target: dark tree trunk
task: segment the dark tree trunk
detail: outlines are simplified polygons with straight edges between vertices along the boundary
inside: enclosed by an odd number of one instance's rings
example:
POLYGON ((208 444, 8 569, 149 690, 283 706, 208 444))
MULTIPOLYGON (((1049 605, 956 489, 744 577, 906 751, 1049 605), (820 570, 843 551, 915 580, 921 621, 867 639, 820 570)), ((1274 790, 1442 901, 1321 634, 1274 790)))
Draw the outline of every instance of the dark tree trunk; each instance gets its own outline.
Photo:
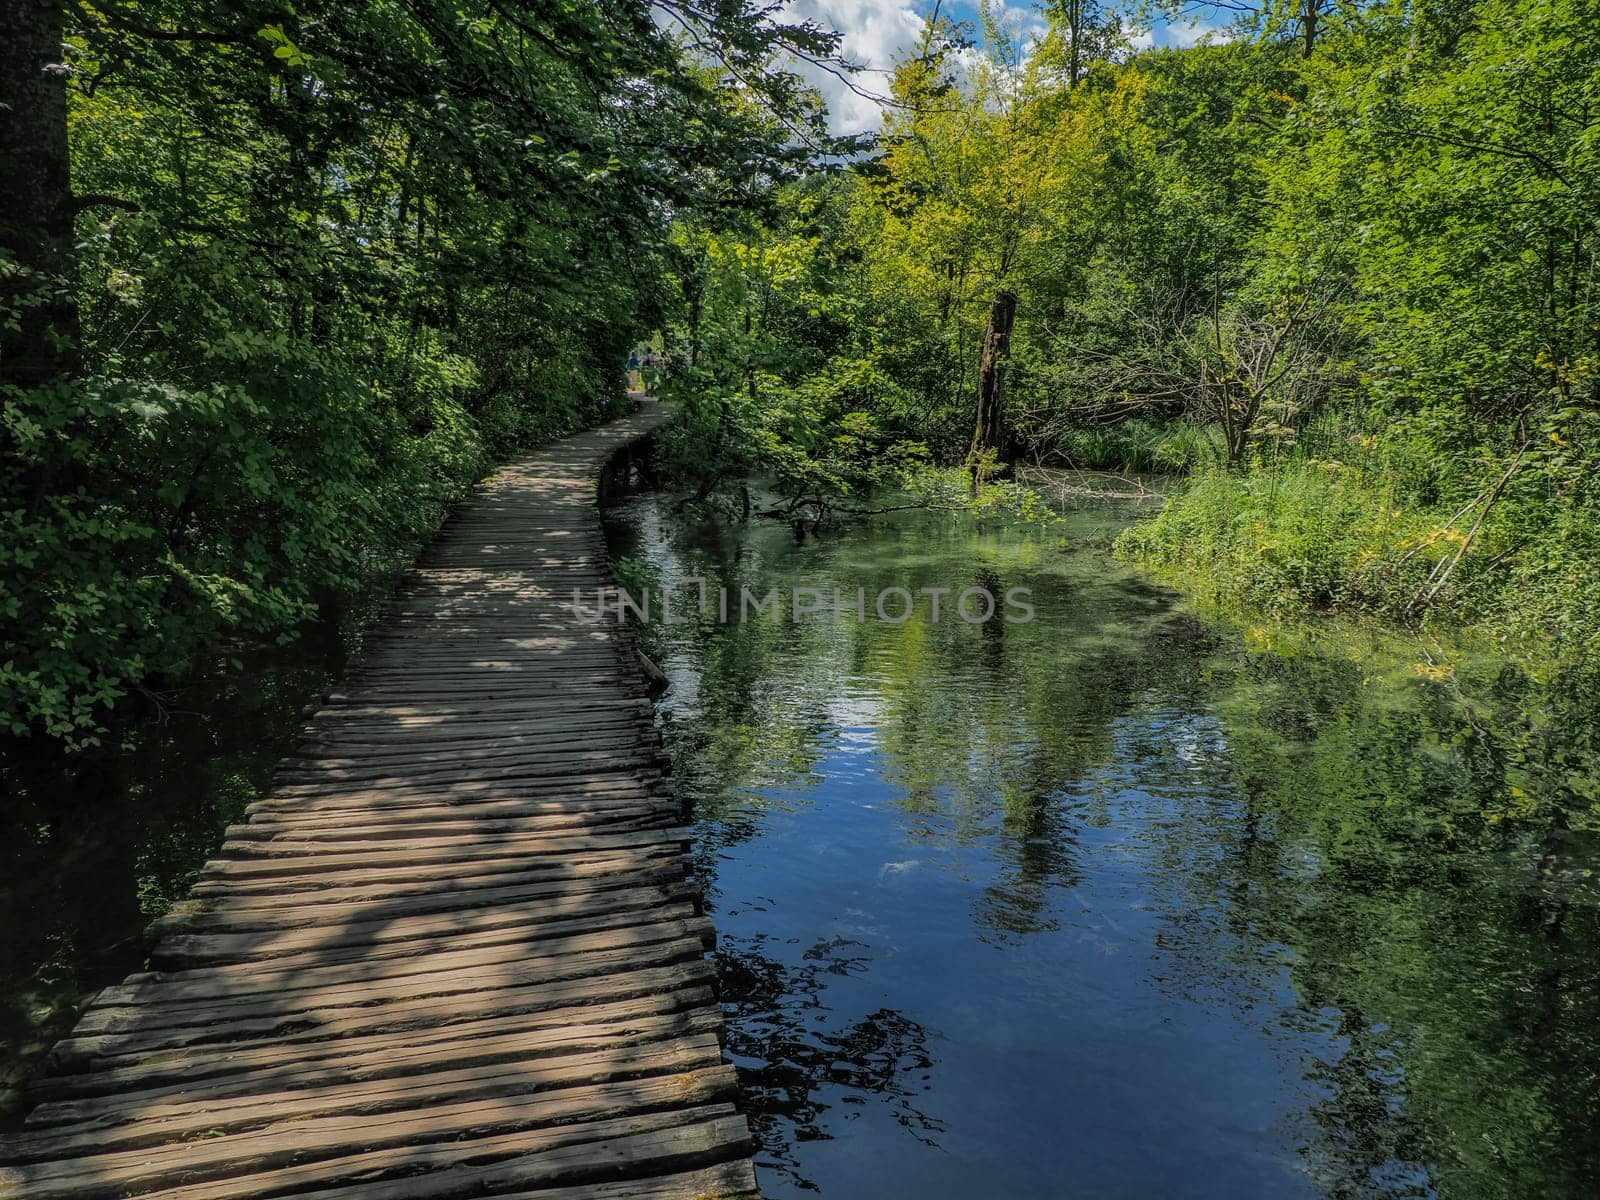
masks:
POLYGON ((703 260, 697 262, 693 271, 685 275, 682 286, 688 307, 689 367, 698 366, 700 351, 700 328, 702 323, 706 277, 706 265, 703 260))
POLYGON ((67 124, 66 68, 63 62, 63 9, 53 0, 0 0, 0 251, 7 251, 21 271, 10 271, 0 283, 0 308, 20 311, 17 325, 0 318, 0 382, 32 388, 72 371, 77 364, 78 314, 69 285, 74 208, 70 182, 67 124))
POLYGON ((975 433, 968 459, 968 467, 973 489, 977 489, 982 456, 989 451, 1004 456, 1005 444, 1003 403, 1010 337, 1018 301, 1016 293, 1002 287, 992 301, 981 353, 975 433))
POLYGON ((1067 6, 1067 12, 1069 39, 1069 87, 1075 88, 1078 84, 1082 69, 1082 39, 1084 35, 1085 17, 1085 5, 1083 0, 1073 0, 1067 6))
POLYGON ((1320 14, 1320 0, 1304 0, 1302 23, 1302 56, 1309 60, 1313 55, 1319 30, 1320 14))

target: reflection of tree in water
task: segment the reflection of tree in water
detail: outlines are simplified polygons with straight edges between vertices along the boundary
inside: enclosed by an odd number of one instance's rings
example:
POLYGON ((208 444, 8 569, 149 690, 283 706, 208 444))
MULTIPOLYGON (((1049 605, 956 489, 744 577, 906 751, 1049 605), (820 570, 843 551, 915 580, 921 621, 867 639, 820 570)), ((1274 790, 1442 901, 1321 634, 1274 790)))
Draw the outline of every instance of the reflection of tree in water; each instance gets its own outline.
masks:
POLYGON ((768 938, 759 936, 740 941, 725 938, 715 957, 724 1008, 728 1013, 728 1049, 739 1070, 743 1105, 768 1160, 794 1187, 817 1190, 799 1171, 794 1142, 831 1139, 834 1135, 827 1113, 836 1106, 885 1105, 901 1127, 926 1144, 935 1147, 943 1126, 918 1108, 918 1096, 931 1090, 930 1032, 914 1020, 885 1007, 851 1020, 839 1018, 826 1002, 827 977, 852 975, 865 968, 869 958, 864 944, 842 938, 819 942, 804 952, 801 964, 789 964, 763 950, 768 938))
POLYGON ((1307 1157, 1307 1169, 1333 1200, 1363 1200, 1370 1197, 1398 1200, 1436 1196, 1438 1190, 1426 1164, 1437 1160, 1437 1147, 1430 1144, 1425 1124, 1416 1118, 1405 1101, 1405 1073, 1389 1030, 1374 1026, 1355 1008, 1338 1008, 1334 1030, 1343 1049, 1335 1056, 1310 1062, 1305 1077, 1325 1087, 1328 1097, 1312 1106, 1310 1114, 1321 1136, 1307 1157))
MULTIPOLYGON (((963 545, 962 555, 928 554, 929 530, 909 534, 914 553, 899 559, 889 530, 857 547, 846 538, 829 570, 872 595, 889 586, 946 588, 941 621, 749 624, 675 626, 666 657, 686 653, 700 673, 696 700, 666 725, 668 745, 679 768, 676 789, 717 825, 716 844, 728 845, 760 829, 740 813, 780 806, 812 784, 841 721, 834 703, 850 681, 871 680, 874 736, 883 759, 882 777, 901 792, 895 803, 913 818, 906 835, 966 844, 997 837, 996 877, 975 901, 974 916, 981 935, 1008 941, 1057 928, 1052 897, 1077 882, 1077 813, 1063 805, 1063 788, 1115 754, 1114 723, 1153 682, 1191 673, 1203 626, 1172 613, 1173 592, 1132 582, 1119 587, 1115 611, 1097 600, 1092 581, 1041 571, 1003 549, 963 545), (959 596, 964 586, 983 588, 996 599, 996 619, 976 624, 960 619, 959 596), (1008 624, 1007 588, 1028 586, 1042 620, 1008 624), (969 551, 966 580, 949 576, 948 568, 969 551)), ((757 567, 726 542, 681 538, 655 548, 656 558, 676 561, 664 575, 699 575, 730 587, 760 573, 761 586, 816 582, 804 573, 810 560, 775 554, 757 567)))
POLYGON ((1231 977, 1226 1005, 1240 1012, 1253 977, 1270 1013, 1281 966, 1295 995, 1285 1021, 1291 1052, 1306 1054, 1305 1078, 1324 1093, 1310 1107, 1303 1153, 1308 1173, 1330 1197, 1466 1197, 1593 1195, 1600 1180, 1600 1085, 1593 1070, 1600 1027, 1600 953, 1594 841, 1569 831, 1579 774, 1550 772, 1548 764, 1581 765, 1600 705, 1583 705, 1570 687, 1542 720, 1531 720, 1514 680, 1372 685, 1369 671, 1339 656, 1250 654, 1220 668, 1211 705, 1226 731, 1206 770, 1205 791, 1223 801, 1198 809, 1173 844, 1164 950, 1164 983, 1181 985, 1188 1000, 1231 977), (1209 858, 1184 857, 1196 841, 1219 851, 1209 858))
MULTIPOLYGON (((999 877, 983 889, 973 908, 979 935, 1005 942, 1060 927, 1051 905, 1055 894, 1080 882, 1079 827, 1082 815, 1068 794, 1073 786, 1127 750, 1119 741, 1118 720, 1155 686, 1167 695, 1182 694, 1199 712, 1206 678, 1201 666, 1216 637, 1190 615, 1170 613, 1171 595, 1155 589, 1138 589, 1140 620, 1106 640, 1104 611, 1074 605, 1071 590, 1040 587, 1038 600, 1064 619, 1065 627, 981 626, 977 655, 958 639, 944 643, 919 663, 922 676, 886 699, 881 734, 885 758, 884 776, 905 789, 908 804, 918 812, 943 811, 954 821, 958 840, 998 835, 995 859, 999 877)), ((978 583, 1003 595, 1005 584, 993 571, 980 571, 978 583)))
MULTIPOLYGON (((940 544, 938 530, 918 530, 903 550, 882 530, 836 564, 849 584, 954 585, 949 563, 998 596, 1010 583, 1034 584, 1040 622, 975 628, 957 621, 707 631, 693 650, 706 675, 698 726, 684 721, 688 791, 719 817, 702 840, 705 875, 714 876, 715 846, 758 833, 763 809, 800 802, 845 721, 831 700, 867 691, 878 772, 896 791, 905 838, 971 850, 961 860, 993 867, 971 910, 978 935, 1012 942, 1054 928, 1061 894, 1081 881, 1080 838, 1088 824, 1116 818, 1149 830, 1151 903, 1162 912, 1157 983, 1183 1002, 1257 1016, 1316 1093, 1294 1118, 1308 1176, 1329 1197, 1600 1195, 1600 957, 1600 856, 1593 830, 1600 817, 1600 673, 1590 669, 1545 690, 1491 662, 1501 677, 1424 680, 1385 643, 1328 652, 1317 642, 1242 654, 1196 619, 1173 611, 1170 592, 1123 578, 1110 595, 1082 570, 1065 579, 980 544, 940 544)), ((839 1106, 886 1102, 919 1137, 938 1136, 915 1112, 926 1085, 927 1034, 891 1011, 838 1021, 822 1001, 827 978, 860 961, 849 945, 823 945, 793 967, 755 943, 724 956, 723 975, 734 1010, 733 1049, 750 1062, 745 1081, 769 1157, 793 1175, 792 1144, 836 1128, 839 1106)))

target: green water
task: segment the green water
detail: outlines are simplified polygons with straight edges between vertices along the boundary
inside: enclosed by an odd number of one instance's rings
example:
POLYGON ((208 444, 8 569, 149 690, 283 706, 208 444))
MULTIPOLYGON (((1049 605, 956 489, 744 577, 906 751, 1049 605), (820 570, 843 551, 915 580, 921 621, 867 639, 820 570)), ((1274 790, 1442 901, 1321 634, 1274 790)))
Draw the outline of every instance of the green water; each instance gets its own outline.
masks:
POLYGON ((151 696, 148 718, 121 731, 120 740, 67 759, 42 757, 30 747, 10 745, 0 752, 0 1094, 0 1129, 17 1128, 26 1112, 26 1080, 46 1070, 49 1046, 69 1032, 81 1008, 94 993, 144 966, 146 926, 185 894, 205 861, 216 854, 225 830, 268 785, 278 760, 291 750, 304 706, 315 701, 341 667, 351 644, 352 618, 312 630, 291 646, 240 658, 240 667, 219 670, 186 690, 151 696))
POLYGON ((1548 688, 1514 666, 1401 634, 1331 626, 1267 629, 1192 612, 1179 594, 1092 549, 1128 512, 1085 507, 1052 528, 989 526, 920 514, 892 516, 797 544, 785 527, 685 524, 665 497, 640 496, 613 510, 612 543, 628 580, 689 590, 690 576, 737 588, 866 587, 1031 588, 1037 619, 1027 624, 906 621, 817 618, 651 625, 644 637, 675 685, 660 707, 681 788, 695 800, 700 869, 708 881, 732 1051, 762 1145, 759 1170, 768 1197, 1589 1197, 1600 1193, 1600 843, 1594 834, 1600 687, 1581 671, 1548 688))

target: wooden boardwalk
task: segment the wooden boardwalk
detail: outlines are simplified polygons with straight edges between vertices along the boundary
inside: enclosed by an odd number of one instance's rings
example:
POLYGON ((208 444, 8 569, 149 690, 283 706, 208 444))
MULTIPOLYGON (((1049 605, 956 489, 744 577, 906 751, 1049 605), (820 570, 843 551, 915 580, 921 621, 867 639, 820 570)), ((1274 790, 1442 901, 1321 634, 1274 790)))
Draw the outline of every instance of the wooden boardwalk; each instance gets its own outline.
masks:
POLYGON ((610 582, 594 490, 603 464, 665 419, 654 405, 504 469, 449 522, 396 599, 361 661, 310 724, 268 796, 251 806, 184 905, 159 923, 150 970, 100 994, 60 1045, 24 1133, 6 1141, 0 1196, 61 1200, 150 1195, 175 1200, 259 1200, 282 1196, 377 1200, 491 1196, 567 1200, 687 1200, 755 1196, 749 1127, 733 1106, 736 1078, 720 1052, 722 1021, 705 952, 713 936, 690 879, 681 810, 662 782, 663 759, 629 636, 612 622, 586 626, 571 613, 572 591, 610 582))

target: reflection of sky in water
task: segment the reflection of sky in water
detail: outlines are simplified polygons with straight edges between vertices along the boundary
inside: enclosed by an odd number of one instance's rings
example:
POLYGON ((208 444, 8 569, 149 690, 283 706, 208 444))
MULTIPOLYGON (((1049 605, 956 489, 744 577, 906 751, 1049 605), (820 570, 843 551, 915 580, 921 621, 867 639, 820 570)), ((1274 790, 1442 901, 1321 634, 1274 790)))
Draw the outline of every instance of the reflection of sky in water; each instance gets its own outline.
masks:
MULTIPOLYGON (((1324 720, 1317 706, 1362 703, 1358 690, 1288 705, 1293 687, 1248 692, 1261 715, 1241 721, 1212 636, 1158 591, 1094 553, 1062 553, 1050 533, 984 531, 924 519, 880 525, 797 547, 766 525, 696 537, 678 533, 646 497, 624 506, 619 551, 643 557, 660 584, 697 574, 767 586, 961 583, 979 569, 1034 587, 1040 620, 998 632, 953 624, 654 628, 647 636, 676 687, 664 705, 681 788, 696 801, 734 1058, 761 1138, 766 1195, 843 1197, 1314 1196, 1436 1194, 1428 1147, 1409 1112, 1403 1037, 1339 998, 1345 955, 1366 954, 1360 921, 1338 911, 1350 899, 1333 884, 1340 843, 1321 841, 1327 812, 1296 807, 1312 779, 1280 751, 1302 725, 1324 720)), ((1405 893, 1379 915, 1410 921, 1434 901, 1405 893)))
MULTIPOLYGON (((1084 829, 1052 868, 1070 872, 1070 887, 1034 897, 990 839, 966 841, 948 824, 923 815, 909 822, 860 747, 823 758, 811 808, 763 819, 759 837, 722 851, 716 868, 720 930, 734 954, 743 940, 759 938, 763 953, 802 970, 807 950, 834 945, 826 958, 852 964, 825 980, 823 1029, 836 1017, 892 1009, 923 1028, 930 1067, 897 1082, 908 1094, 885 1104, 840 1088, 824 1126, 837 1140, 815 1154, 797 1153, 801 1171, 830 1195, 1309 1195, 1280 1114, 1302 1107, 1308 1089, 1278 1045, 1231 1005, 1196 1003, 1193 975, 1207 964, 1182 961, 1193 948, 1143 861, 1142 831, 1172 817, 1170 806, 1125 790, 1108 795, 1105 824, 1084 829), (761 898, 759 912, 744 909, 743 897, 761 898)), ((1269 961, 1248 989, 1271 1003, 1286 987, 1269 961)))

